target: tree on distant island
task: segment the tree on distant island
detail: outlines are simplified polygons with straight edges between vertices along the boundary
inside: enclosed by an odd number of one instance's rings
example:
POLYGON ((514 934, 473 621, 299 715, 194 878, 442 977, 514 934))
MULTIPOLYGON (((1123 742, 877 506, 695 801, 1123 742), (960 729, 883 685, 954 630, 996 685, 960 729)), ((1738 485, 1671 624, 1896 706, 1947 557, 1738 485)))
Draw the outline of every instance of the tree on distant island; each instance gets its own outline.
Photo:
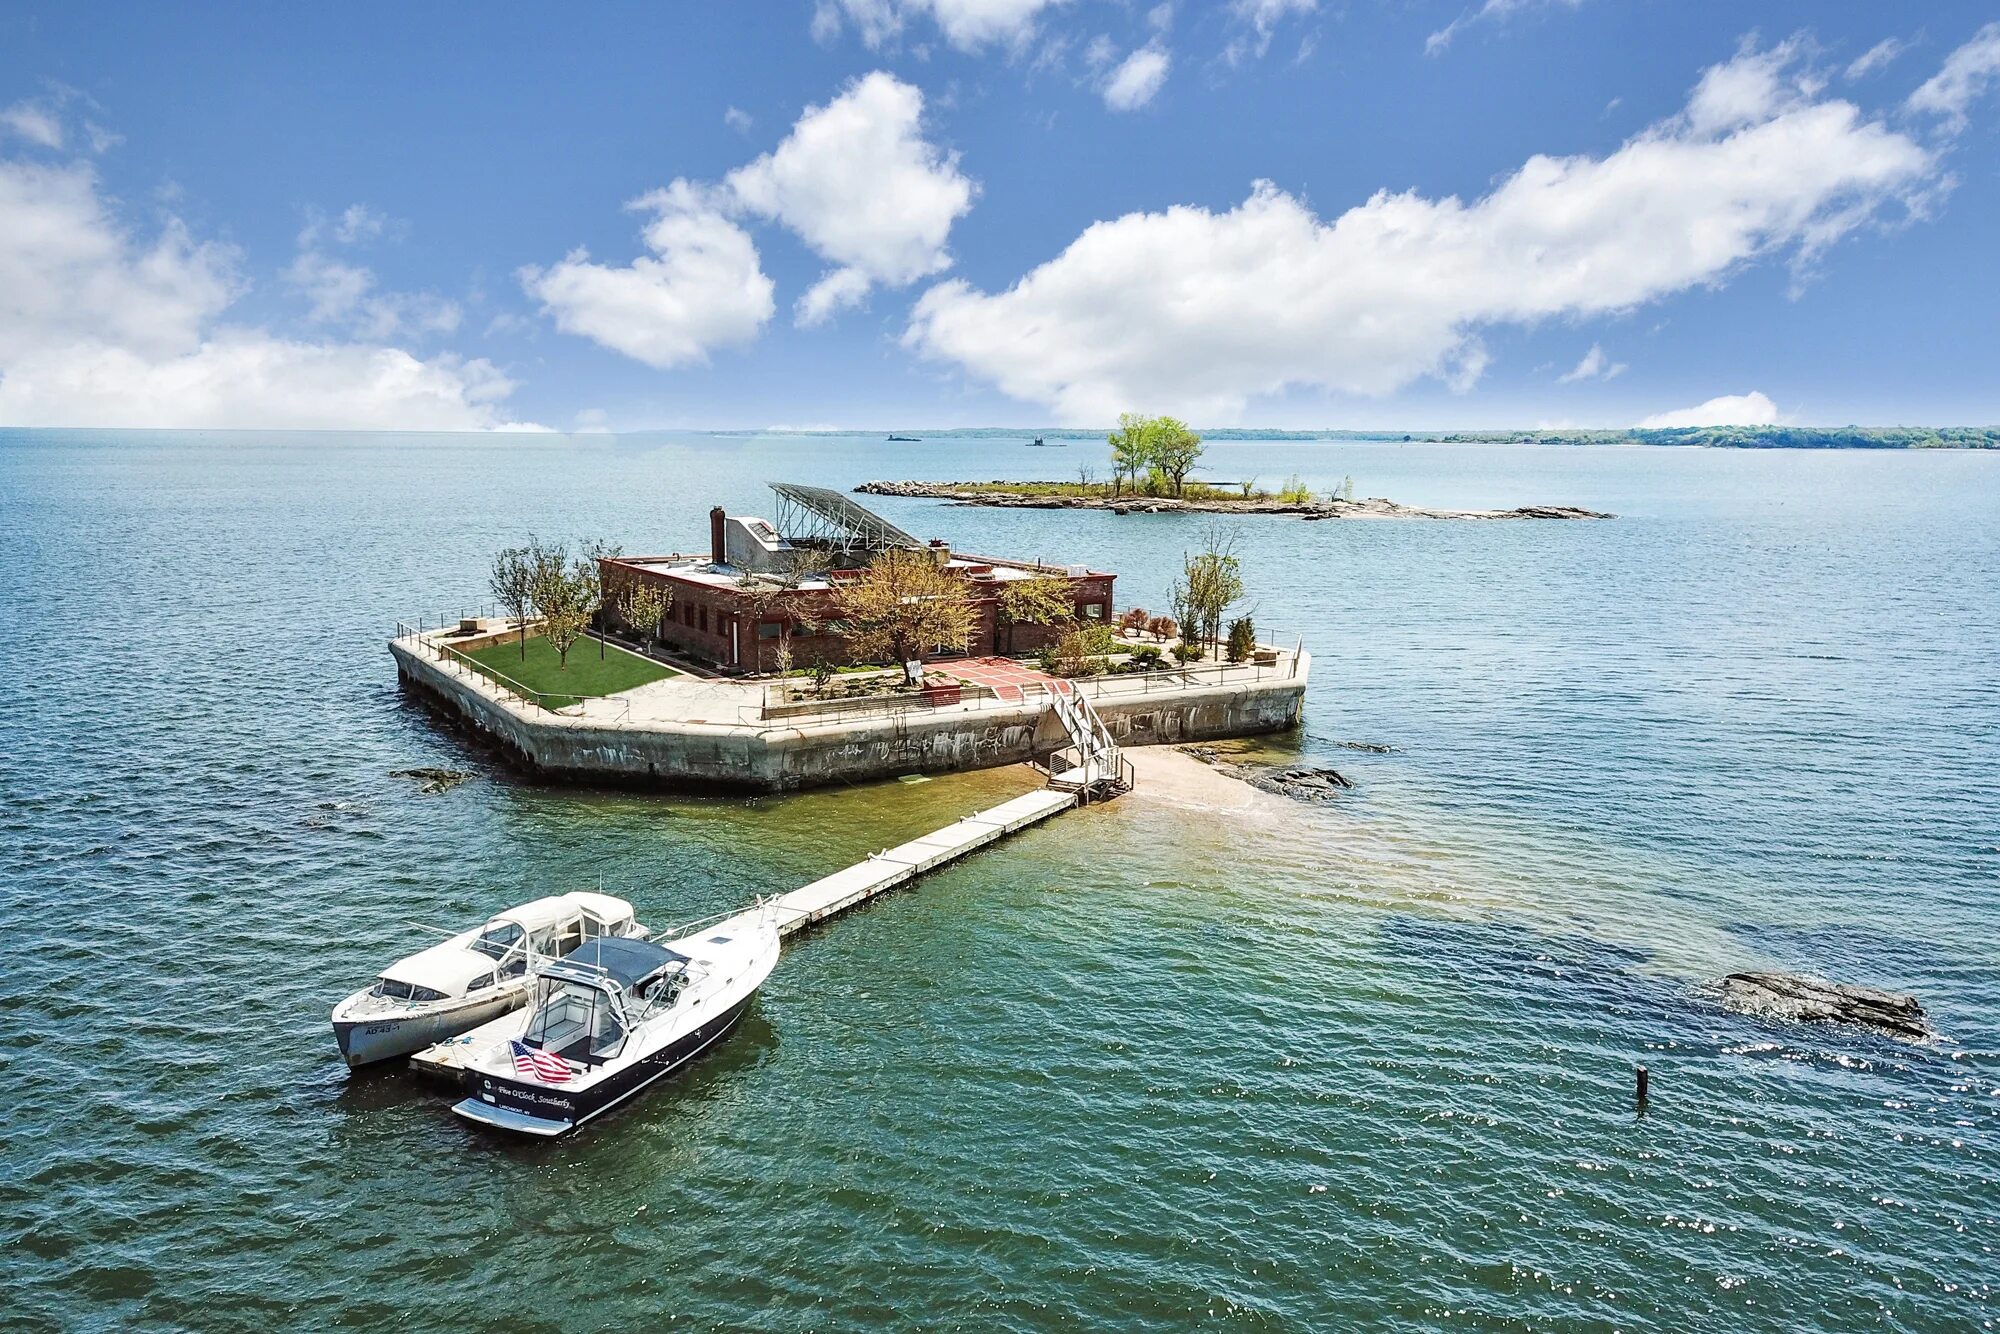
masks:
POLYGON ((526 659, 526 624, 533 600, 532 593, 533 569, 529 557, 530 548, 507 548, 496 555, 490 577, 490 588, 497 605, 514 621, 520 637, 520 653, 522 660, 526 659))
POLYGON ((929 551, 895 548, 883 552, 854 579, 839 586, 837 609, 850 655, 857 661, 885 661, 904 664, 944 648, 961 653, 972 638, 978 615, 964 582, 944 570, 929 551))
POLYGON ((1203 453, 1201 437, 1180 420, 1170 417, 1148 417, 1134 412, 1120 415, 1118 431, 1109 436, 1115 478, 1114 495, 1121 491, 1123 478, 1133 478, 1135 491, 1139 489, 1137 479, 1143 474, 1153 483, 1153 495, 1167 487, 1175 498, 1182 495, 1187 474, 1191 471, 1203 453))

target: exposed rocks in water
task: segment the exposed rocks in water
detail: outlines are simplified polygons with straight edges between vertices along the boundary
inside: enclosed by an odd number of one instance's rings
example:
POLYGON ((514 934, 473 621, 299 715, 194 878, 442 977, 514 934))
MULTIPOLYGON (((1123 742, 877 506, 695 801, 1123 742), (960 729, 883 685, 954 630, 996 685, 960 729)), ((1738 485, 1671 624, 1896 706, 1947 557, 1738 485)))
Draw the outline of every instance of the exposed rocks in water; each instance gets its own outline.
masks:
POLYGON ((1801 1022, 1822 1022, 1868 1026, 1908 1038, 1925 1039, 1934 1036, 1922 1006, 1914 996, 1866 986, 1836 983, 1796 974, 1764 972, 1746 972, 1727 975, 1720 984, 1722 1003, 1740 1012, 1801 1022))
POLYGON ((469 780, 473 776, 468 772, 439 768, 421 767, 391 771, 390 776, 413 779, 420 782, 419 792, 425 794, 441 793, 469 780))
POLYGON ((1340 791, 1354 788, 1351 781, 1332 768, 1305 766, 1283 766, 1241 763, 1225 757, 1215 746, 1187 745, 1177 749, 1196 759, 1255 787, 1296 801, 1317 802, 1332 800, 1340 791))
POLYGON ((1380 497, 1350 500, 1334 496, 1298 501, 1264 498, 1214 497, 1190 500, 1165 497, 1108 496, 1076 493, 1076 483, 1011 483, 995 479, 991 484, 936 481, 870 481, 854 488, 857 493, 915 498, 934 498, 971 506, 1047 509, 1106 509, 1116 514, 1185 512, 1294 515, 1306 519, 1611 519, 1614 515, 1571 506, 1536 505, 1502 510, 1458 510, 1408 506, 1380 497))
POLYGON ((1329 744, 1339 748, 1368 753, 1379 754, 1395 753, 1399 748, 1386 744, 1357 741, 1334 741, 1329 744))

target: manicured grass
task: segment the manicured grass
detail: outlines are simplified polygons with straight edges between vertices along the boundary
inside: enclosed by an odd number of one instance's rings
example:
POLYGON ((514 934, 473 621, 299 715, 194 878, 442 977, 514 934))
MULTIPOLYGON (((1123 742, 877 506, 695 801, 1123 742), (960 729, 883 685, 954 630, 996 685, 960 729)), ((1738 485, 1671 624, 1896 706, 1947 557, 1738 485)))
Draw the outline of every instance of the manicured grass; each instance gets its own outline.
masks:
POLYGON ((546 692, 541 702, 552 708, 566 707, 581 698, 607 695, 682 673, 611 644, 605 646, 601 661, 597 639, 581 639, 570 649, 566 671, 559 667, 558 655, 545 637, 533 635, 527 639, 525 662, 518 639, 513 639, 464 655, 531 691, 546 692))

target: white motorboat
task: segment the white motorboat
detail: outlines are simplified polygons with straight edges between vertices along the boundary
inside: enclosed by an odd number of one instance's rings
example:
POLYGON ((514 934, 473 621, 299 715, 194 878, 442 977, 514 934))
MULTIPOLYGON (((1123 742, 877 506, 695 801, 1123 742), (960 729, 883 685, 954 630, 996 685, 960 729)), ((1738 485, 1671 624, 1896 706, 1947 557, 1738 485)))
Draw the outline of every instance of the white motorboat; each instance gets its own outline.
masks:
POLYGON ((484 1023, 526 1002, 542 967, 595 940, 643 938, 648 932, 635 922, 631 904, 614 896, 588 892, 574 892, 535 900, 494 916, 488 922, 402 959, 383 971, 372 985, 344 999, 331 1013, 332 1026, 341 1054, 351 1068, 410 1054, 484 1023))
POLYGON ((545 1137, 565 1134, 672 1073, 728 1035, 779 958, 780 940, 773 909, 765 908, 665 942, 606 938, 593 941, 543 968, 529 1020, 520 1035, 495 1043, 466 1062, 466 1097, 452 1109, 467 1119, 509 1131, 545 1137))

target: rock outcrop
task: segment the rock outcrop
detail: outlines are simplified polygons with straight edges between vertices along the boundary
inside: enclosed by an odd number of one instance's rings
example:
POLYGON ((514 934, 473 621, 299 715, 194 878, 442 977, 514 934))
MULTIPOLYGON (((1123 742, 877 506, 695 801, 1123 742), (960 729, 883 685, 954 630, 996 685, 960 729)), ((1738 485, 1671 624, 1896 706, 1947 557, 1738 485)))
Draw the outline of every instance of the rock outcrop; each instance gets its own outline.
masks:
POLYGON ((419 792, 426 794, 432 794, 446 791, 470 779, 472 774, 462 771, 426 767, 391 771, 390 776, 413 779, 420 782, 419 792))
POLYGON ((1332 768, 1304 766, 1279 766, 1237 762, 1212 746, 1189 745, 1177 748, 1196 759, 1255 787, 1296 801, 1321 802, 1335 798, 1339 792, 1354 788, 1351 781, 1332 768))
POLYGON ((1905 1038, 1924 1039, 1934 1036, 1923 1009, 1914 996, 1871 987, 1837 983, 1796 974, 1765 972, 1746 972, 1727 975, 1719 985, 1724 1005, 1745 1013, 1800 1022, 1820 1022, 1868 1026, 1905 1038))

